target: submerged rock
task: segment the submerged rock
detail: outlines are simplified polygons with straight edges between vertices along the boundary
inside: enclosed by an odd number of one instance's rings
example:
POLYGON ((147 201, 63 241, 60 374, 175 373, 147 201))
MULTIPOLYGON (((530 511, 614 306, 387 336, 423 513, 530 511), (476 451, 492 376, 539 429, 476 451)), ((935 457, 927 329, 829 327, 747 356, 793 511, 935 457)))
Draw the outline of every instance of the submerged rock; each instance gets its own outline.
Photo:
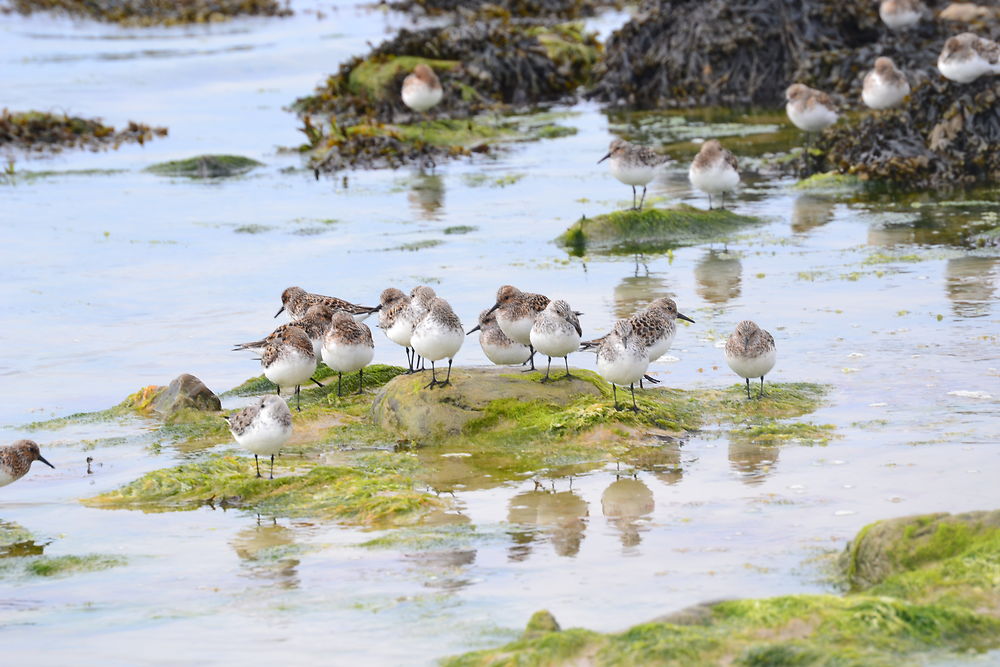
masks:
POLYGON ((164 389, 156 394, 149 403, 151 409, 165 416, 170 416, 182 410, 217 411, 221 410, 221 402, 218 396, 213 392, 197 377, 186 373, 177 377, 164 389))
POLYGON ((232 155, 217 155, 207 154, 186 159, 170 161, 155 164, 147 167, 146 171, 166 176, 180 176, 192 178, 225 178, 244 174, 257 167, 262 166, 260 162, 247 157, 232 155))
POLYGON ((37 12, 49 12, 132 26, 172 25, 179 24, 220 22, 236 16, 288 16, 292 14, 287 1, 283 3, 273 0, 1 0, 0 12, 9 13, 15 12, 26 15, 37 12))
POLYGON ((0 147, 9 147, 23 150, 56 151, 66 148, 88 148, 92 149, 117 148, 124 143, 137 143, 141 145, 153 138, 167 136, 168 130, 164 127, 154 127, 130 121, 126 127, 120 130, 104 125, 100 120, 38 111, 14 112, 4 109, 0 113, 0 147))
POLYGON ((679 247, 719 239, 747 225, 761 223, 760 219, 720 209, 704 210, 684 204, 679 204, 669 209, 645 208, 639 211, 624 210, 589 218, 581 218, 555 240, 573 255, 581 256, 587 253, 612 254, 626 254, 660 252, 679 247))

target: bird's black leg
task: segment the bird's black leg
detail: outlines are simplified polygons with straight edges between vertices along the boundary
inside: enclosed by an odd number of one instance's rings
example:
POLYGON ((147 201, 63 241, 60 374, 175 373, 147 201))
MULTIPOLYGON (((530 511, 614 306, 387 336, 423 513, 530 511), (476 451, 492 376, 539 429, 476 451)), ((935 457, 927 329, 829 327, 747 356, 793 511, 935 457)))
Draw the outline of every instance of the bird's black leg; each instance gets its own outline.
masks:
POLYGON ((722 200, 721 207, 724 211, 725 209, 725 191, 721 192, 721 198, 722 200))
POLYGON ((564 356, 564 360, 566 371, 566 375, 565 373, 564 379, 570 379, 574 377, 575 376, 572 376, 569 370, 568 361, 568 356, 566 356, 565 358, 564 356))
POLYGON ((435 362, 432 360, 432 378, 431 382, 427 385, 425 385, 425 388, 432 388, 439 383, 436 380, 435 362))
POLYGON ((544 382, 548 382, 549 380, 549 375, 551 364, 551 358, 549 355, 546 373, 545 375, 541 381, 544 382))
POLYGON ((634 383, 630 384, 630 389, 633 403, 633 407, 632 411, 637 413, 641 410, 637 407, 634 391, 634 383))
POLYGON ((634 185, 632 186, 633 192, 633 205, 632 210, 637 210, 636 199, 637 196, 635 187, 634 185))
POLYGON ((712 195, 710 194, 708 195, 709 199, 709 210, 712 210, 713 206, 712 205, 712 195))
POLYGON ((614 407, 616 411, 620 411, 621 409, 617 401, 616 385, 613 382, 612 384, 614 407))
POLYGON ((748 399, 750 399, 751 398, 749 382, 749 378, 746 378, 746 387, 748 399))
POLYGON ((270 479, 274 480, 273 479, 273 474, 274 458, 275 458, 273 453, 271 456, 271 460, 270 479))
POLYGON ((644 389, 643 380, 643 378, 640 378, 640 389, 644 389))
POLYGON ((342 397, 342 373, 338 371, 338 382, 337 393, 338 397, 342 397))
POLYGON ((255 454, 255 462, 257 473, 257 477, 260 478, 263 476, 260 474, 259 465, 259 461, 258 456, 259 455, 255 454))
POLYGON ((310 378, 311 381, 315 383, 318 387, 322 388, 324 385, 314 378, 310 378))
POLYGON ((440 383, 442 386, 450 384, 450 374, 452 366, 453 360, 452 358, 449 358, 448 365, 448 369, 445 382, 440 383))
POLYGON ((758 398, 762 398, 765 394, 764 393, 764 376, 761 376, 760 381, 760 392, 758 398))
POLYGON ((359 387, 357 393, 358 395, 362 394, 363 388, 363 368, 359 370, 359 387))
POLYGON ((530 367, 521 372, 532 372, 536 370, 535 366, 534 361, 535 350, 533 346, 529 344, 530 355, 526 363, 530 363, 530 367))
POLYGON ((301 389, 300 385, 296 385, 295 391, 296 403, 296 408, 298 412, 301 412, 301 402, 300 393, 301 389))
POLYGON ((643 190, 641 198, 639 204, 638 209, 641 210, 643 206, 646 193, 647 186, 643 186, 643 190))
POLYGON ((406 346, 405 350, 408 362, 408 374, 412 374, 414 371, 413 364, 413 360, 411 356, 411 348, 407 347, 406 346))

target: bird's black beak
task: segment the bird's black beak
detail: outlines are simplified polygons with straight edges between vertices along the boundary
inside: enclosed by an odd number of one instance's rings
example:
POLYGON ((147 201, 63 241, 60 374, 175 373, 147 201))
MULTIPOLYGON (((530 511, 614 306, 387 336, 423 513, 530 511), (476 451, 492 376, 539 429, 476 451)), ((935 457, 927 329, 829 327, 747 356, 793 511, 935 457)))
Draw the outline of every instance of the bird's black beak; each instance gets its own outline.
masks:
POLYGON ((500 307, 500 303, 498 302, 497 302, 487 311, 486 315, 492 314, 492 313, 500 307))
POLYGON ((695 321, 687 316, 680 313, 678 313, 677 316, 680 319, 682 319, 692 323, 695 323, 695 321))
POLYGON ((37 456, 37 460, 42 462, 47 465, 51 468, 55 469, 55 466, 53 465, 43 457, 40 454, 37 456))
POLYGON ((576 316, 578 317, 584 315, 584 313, 579 311, 573 311, 576 316))
POLYGON ((482 326, 478 325, 472 329, 469 331, 468 331, 466 335, 470 335, 475 332, 480 330, 482 326))
POLYGON ((599 164, 610 157, 611 155, 611 153, 609 152, 596 163, 599 164))
POLYGON ((276 318, 278 316, 285 310, 285 306, 283 305, 277 312, 274 317, 276 318))
POLYGON ((373 313, 378 312, 382 309, 382 305, 380 302, 380 304, 374 307, 371 311, 373 313))

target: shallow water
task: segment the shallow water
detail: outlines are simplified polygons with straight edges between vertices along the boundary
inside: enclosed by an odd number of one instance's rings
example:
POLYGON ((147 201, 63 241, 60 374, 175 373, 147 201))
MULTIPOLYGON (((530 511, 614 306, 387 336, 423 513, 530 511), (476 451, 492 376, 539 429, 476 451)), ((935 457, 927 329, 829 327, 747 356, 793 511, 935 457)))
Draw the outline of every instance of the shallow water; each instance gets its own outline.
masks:
MULTIPOLYGON (((282 108, 405 18, 322 3, 322 20, 298 3, 292 19, 238 21, 208 28, 132 30, 45 18, 0 17, 6 107, 65 110, 120 125, 130 119, 171 128, 169 138, 108 153, 67 152, 50 158, 15 156, 20 176, 0 186, 0 274, 4 441, 33 436, 53 464, 0 491, 0 520, 17 522, 37 535, 46 555, 101 553, 128 556, 128 566, 63 578, 12 578, 0 609, 0 631, 7 654, 37 661, 39 636, 46 638, 45 662, 160 663, 203 661, 262 663, 279 658, 416 664, 512 638, 536 609, 548 608, 563 625, 613 631, 704 600, 832 590, 823 562, 862 526, 876 519, 915 513, 995 508, 1000 458, 1000 362, 998 356, 1000 254, 961 245, 964 230, 996 225, 996 190, 911 197, 840 197, 794 191, 788 182, 749 177, 733 208, 768 220, 728 241, 652 256, 571 258, 550 241, 575 220, 624 206, 631 193, 596 163, 610 139, 608 118, 589 103, 567 110, 577 135, 513 147, 500 156, 443 164, 432 175, 409 171, 352 172, 316 181, 296 155, 276 150, 300 143, 296 118, 282 108), (136 389, 191 371, 219 392, 258 372, 258 364, 228 347, 270 331, 282 288, 292 284, 373 304, 382 288, 430 282, 469 325, 503 282, 561 297, 583 312, 584 333, 596 334, 657 296, 670 295, 697 324, 680 328, 671 356, 655 370, 669 386, 725 386, 734 381, 717 348, 737 321, 751 317, 774 333, 780 356, 772 380, 832 384, 830 404, 804 419, 837 426, 828 446, 754 447, 712 431, 654 449, 648 457, 574 471, 539 471, 518 482, 498 484, 466 470, 458 451, 423 450, 420 456, 442 458, 435 490, 456 495, 456 536, 439 549, 403 550, 360 547, 379 532, 207 509, 157 514, 84 508, 76 502, 197 453, 152 441, 141 419, 28 432, 26 422, 111 406, 136 389), (241 153, 267 164, 245 177, 209 183, 144 174, 148 164, 203 153, 241 153), (462 235, 443 231, 462 224, 476 228, 462 235)), ((671 113, 660 125, 614 118, 613 127, 678 143, 715 133, 765 138, 779 119, 671 113)), ((687 187, 685 158, 668 167, 649 195, 705 206, 687 187)), ((377 334, 376 362, 402 363, 403 355, 377 334)), ((477 365, 485 360, 469 339, 456 362, 477 365)), ((593 358, 579 353, 571 363, 592 367, 593 358)), ((614 15, 599 22, 604 31, 622 21, 614 15)))

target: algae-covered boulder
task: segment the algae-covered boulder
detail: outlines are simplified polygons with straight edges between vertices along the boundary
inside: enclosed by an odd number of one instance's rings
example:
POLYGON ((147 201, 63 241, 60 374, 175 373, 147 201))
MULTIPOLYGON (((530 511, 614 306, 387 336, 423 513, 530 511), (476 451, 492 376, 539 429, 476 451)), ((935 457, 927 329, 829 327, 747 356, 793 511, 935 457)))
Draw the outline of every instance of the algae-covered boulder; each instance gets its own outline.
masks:
POLYGON ((522 635, 522 639, 532 639, 551 632, 559 632, 561 628, 554 616, 547 610, 541 610, 532 614, 522 635))
POLYGON ((117 148, 124 143, 134 143, 143 144, 154 137, 167 136, 168 130, 164 127, 154 127, 130 121, 126 127, 119 130, 103 124, 100 119, 94 119, 36 111, 14 112, 5 108, 0 113, 0 148, 14 148, 24 150, 57 151, 63 148, 88 148, 94 150, 105 148, 117 148))
POLYGON ((0 4, 0 12, 16 12, 27 15, 36 12, 48 12, 131 26, 171 25, 197 23, 214 23, 238 16, 287 16, 292 14, 287 2, 275 0, 3 0, 0 4))
POLYGON ((625 254, 663 251, 697 243, 720 239, 744 226, 761 222, 758 218, 742 215, 724 209, 702 210, 683 203, 669 209, 645 208, 641 210, 624 210, 589 218, 583 217, 556 239, 557 243, 575 255, 581 256, 586 253, 625 254))
MULTIPOLYGON (((951 514, 943 513, 903 517, 881 521, 866 527, 848 546, 842 558, 851 585, 856 589, 864 589, 880 583, 889 577, 900 572, 917 570, 927 565, 957 556, 968 549, 975 542, 990 534, 1000 535, 1000 510, 951 514)), ((1000 583, 994 583, 998 588, 997 593, 1000 598, 1000 583)), ((994 553, 994 559, 1000 559, 1000 553, 994 553)))
POLYGON ((198 378, 190 374, 185 373, 177 377, 151 400, 150 406, 154 411, 167 416, 174 414, 181 410, 190 409, 202 411, 221 411, 221 402, 218 396, 213 392, 198 378))
POLYGON ((159 163, 147 167, 145 171, 166 176, 179 176, 193 178, 222 178, 241 175, 263 164, 247 157, 232 155, 215 155, 207 154, 190 158, 159 163))
MULTIPOLYGON (((424 389, 429 380, 426 373, 396 377, 379 392, 372 407, 372 415, 376 426, 390 433, 416 440, 424 440, 461 434, 471 422, 487 418, 494 402, 556 405, 564 406, 583 397, 599 397, 603 394, 588 374, 585 378, 580 370, 581 377, 544 383, 522 376, 519 368, 457 368, 452 370, 451 385, 443 388, 424 389)), ((560 377, 563 373, 555 372, 554 377, 560 377)))

